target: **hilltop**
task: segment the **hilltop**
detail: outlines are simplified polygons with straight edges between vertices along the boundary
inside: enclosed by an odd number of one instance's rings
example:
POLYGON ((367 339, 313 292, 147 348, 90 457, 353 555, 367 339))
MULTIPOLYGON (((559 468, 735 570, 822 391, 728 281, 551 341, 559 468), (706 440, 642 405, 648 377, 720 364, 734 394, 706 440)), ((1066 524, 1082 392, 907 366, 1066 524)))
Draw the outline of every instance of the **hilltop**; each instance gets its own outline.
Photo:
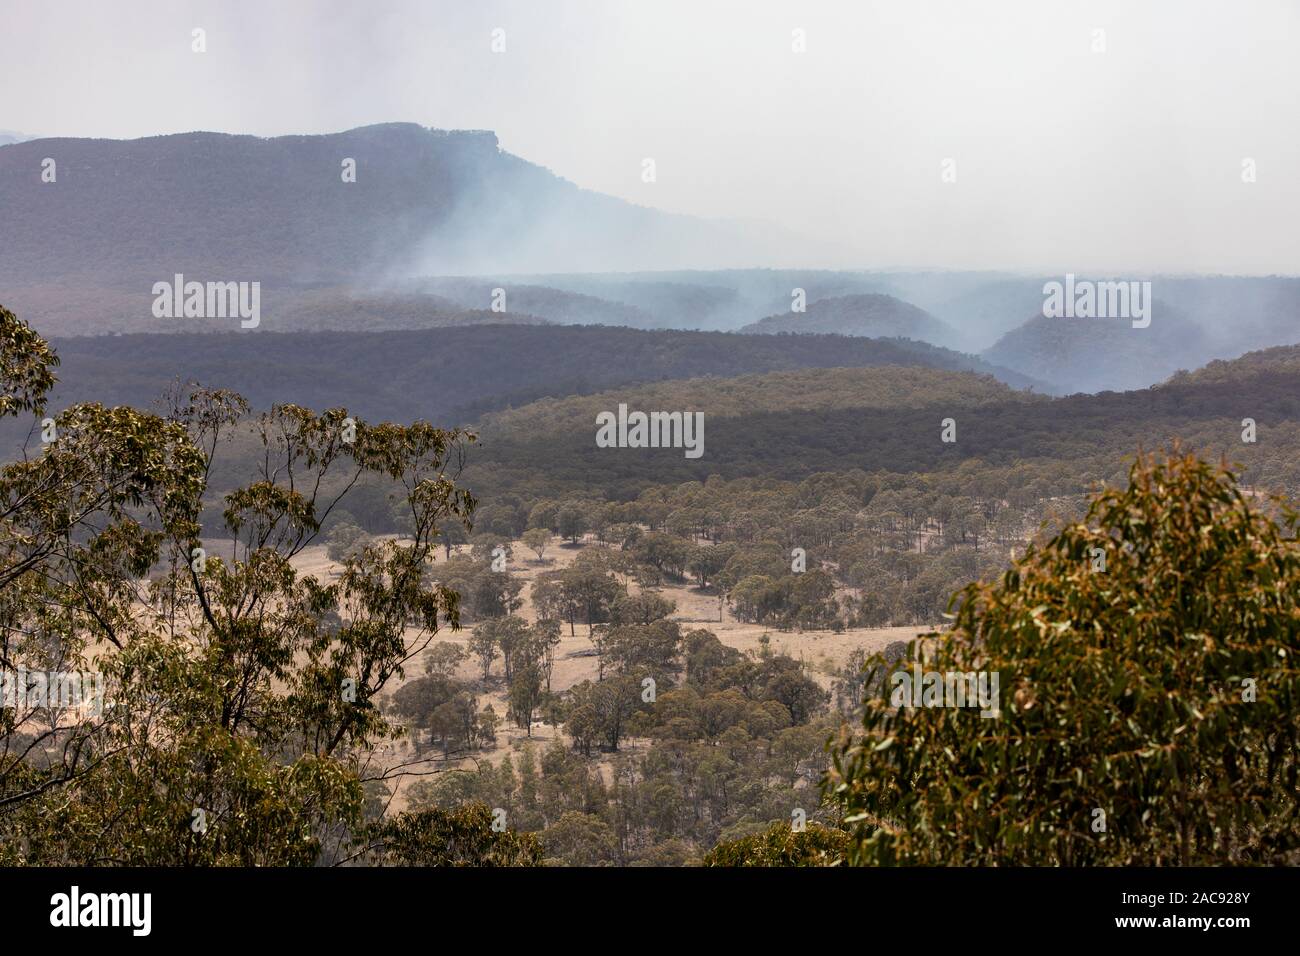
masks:
POLYGON ((958 338, 956 331, 940 320, 913 305, 886 294, 866 293, 823 299, 809 303, 805 313, 787 312, 772 315, 743 327, 738 331, 759 334, 796 333, 815 333, 870 337, 901 337, 942 345, 952 345, 958 338))

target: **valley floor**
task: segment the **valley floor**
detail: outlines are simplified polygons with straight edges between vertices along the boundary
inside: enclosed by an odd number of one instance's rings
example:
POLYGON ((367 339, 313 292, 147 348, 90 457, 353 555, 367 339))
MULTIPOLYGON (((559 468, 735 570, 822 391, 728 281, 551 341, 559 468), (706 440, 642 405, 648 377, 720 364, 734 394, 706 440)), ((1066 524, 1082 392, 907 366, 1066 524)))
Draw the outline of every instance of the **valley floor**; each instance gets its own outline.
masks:
MULTIPOLYGON (((838 633, 828 630, 806 631, 782 631, 737 620, 714 594, 705 593, 690 583, 668 584, 654 590, 678 606, 670 618, 682 624, 683 633, 699 627, 713 632, 722 643, 746 653, 758 654, 766 635, 771 653, 782 653, 807 663, 808 674, 829 690, 835 673, 855 650, 879 651, 893 641, 907 641, 931 629, 921 626, 846 629, 838 633)), ((503 719, 498 727, 495 748, 477 752, 473 757, 442 763, 434 751, 424 751, 423 758, 435 760, 434 767, 472 769, 477 761, 497 762, 531 742, 541 751, 558 738, 567 744, 571 742, 561 729, 536 720, 528 732, 503 719)), ((562 692, 583 681, 598 679, 598 661, 585 624, 578 623, 572 630, 566 622, 556 652, 551 684, 554 692, 562 692)), ((581 546, 553 545, 545 551, 543 561, 522 558, 531 553, 520 541, 514 541, 510 572, 525 583, 522 606, 516 613, 531 623, 536 620, 531 598, 532 585, 538 574, 570 565, 582 549, 604 546, 586 541, 581 546)), ((500 674, 500 662, 495 663, 491 680, 484 684, 478 663, 471 659, 463 663, 455 676, 477 687, 480 707, 490 705, 503 718, 508 709, 506 685, 500 674)), ((327 580, 336 575, 337 565, 328 558, 324 544, 306 548, 293 561, 299 571, 327 580)), ((387 768, 416 758, 409 739, 390 744, 378 757, 387 768)), ((466 626, 457 631, 441 630, 435 640, 468 645, 473 627, 466 626)), ((406 808, 405 786, 420 777, 400 777, 391 807, 396 812, 406 808)), ((404 679, 388 688, 390 693, 407 681, 423 676, 423 661, 418 657, 407 667, 404 679)), ((629 737, 620 747, 620 752, 634 753, 646 747, 645 741, 629 737)), ((608 782, 609 759, 602 759, 600 764, 608 782)), ((442 563, 445 553, 439 548, 435 560, 442 563)), ((634 594, 640 590, 634 582, 628 588, 634 594)))

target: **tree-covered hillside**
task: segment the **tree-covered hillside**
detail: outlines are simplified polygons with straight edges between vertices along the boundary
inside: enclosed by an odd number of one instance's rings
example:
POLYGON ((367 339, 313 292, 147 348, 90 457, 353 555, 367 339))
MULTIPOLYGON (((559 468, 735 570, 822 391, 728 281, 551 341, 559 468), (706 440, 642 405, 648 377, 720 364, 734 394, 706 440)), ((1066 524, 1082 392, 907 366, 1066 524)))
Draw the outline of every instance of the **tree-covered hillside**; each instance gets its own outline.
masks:
POLYGON ((598 412, 614 409, 621 403, 634 409, 697 411, 724 418, 767 411, 806 411, 850 408, 895 409, 950 402, 956 407, 971 407, 999 402, 1048 401, 1046 396, 1028 392, 1016 392, 991 376, 911 366, 881 366, 858 368, 834 368, 657 382, 578 397, 541 399, 515 409, 488 414, 478 423, 484 436, 514 437, 590 429, 598 412))
POLYGON ((470 422, 487 412, 551 396, 581 395, 635 383, 712 376, 722 377, 793 369, 901 365, 991 374, 1018 389, 1035 385, 1032 379, 992 367, 973 357, 919 343, 897 340, 857 340, 823 336, 780 337, 590 326, 546 327, 494 324, 478 326, 358 334, 353 332, 132 335, 53 339, 67 371, 51 399, 57 404, 86 399, 149 406, 173 379, 227 383, 259 406, 288 400, 312 407, 348 406, 366 417, 404 419, 420 417, 470 422))

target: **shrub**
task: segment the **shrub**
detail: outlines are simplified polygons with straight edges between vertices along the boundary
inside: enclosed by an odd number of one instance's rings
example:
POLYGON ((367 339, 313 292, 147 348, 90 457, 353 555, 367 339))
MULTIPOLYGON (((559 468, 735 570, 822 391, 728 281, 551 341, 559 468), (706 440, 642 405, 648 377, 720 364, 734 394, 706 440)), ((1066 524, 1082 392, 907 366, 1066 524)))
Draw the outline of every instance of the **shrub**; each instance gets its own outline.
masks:
POLYGON ((849 833, 809 821, 803 831, 795 832, 789 823, 779 822, 759 833, 733 841, 720 843, 703 858, 703 865, 713 867, 800 867, 840 865, 849 841, 849 833))
POLYGON ((1252 508, 1231 472, 1176 453, 1167 459, 1137 459, 1126 487, 1096 497, 1086 517, 1022 558, 995 584, 972 583, 953 599, 960 602, 953 628, 912 646, 923 671, 986 671, 1000 675, 1001 715, 987 720, 976 708, 894 707, 884 694, 866 700, 861 733, 843 734, 832 747, 833 766, 822 785, 853 831, 848 856, 852 863, 1182 865, 1295 862, 1300 841, 1296 746, 1300 679, 1295 663, 1300 650, 1300 564, 1295 511, 1280 505, 1281 525, 1252 508), (1094 569, 1094 548, 1105 554, 1105 570, 1094 569))

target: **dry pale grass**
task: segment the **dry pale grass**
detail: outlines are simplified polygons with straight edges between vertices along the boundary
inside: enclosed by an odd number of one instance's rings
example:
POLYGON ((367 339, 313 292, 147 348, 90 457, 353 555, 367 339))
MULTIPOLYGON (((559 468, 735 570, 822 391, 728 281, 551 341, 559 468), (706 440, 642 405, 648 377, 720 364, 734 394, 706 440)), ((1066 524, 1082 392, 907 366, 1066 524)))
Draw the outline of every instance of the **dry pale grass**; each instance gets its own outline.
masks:
MULTIPOLYGON (((703 593, 690 584, 659 587, 657 594, 677 603, 672 618, 680 622, 684 631, 702 627, 714 633, 725 644, 747 653, 758 653, 762 636, 768 636, 770 650, 807 662, 810 675, 829 689, 834 670, 843 665, 855 649, 880 650, 892 641, 909 640, 928 629, 918 626, 846 630, 839 634, 829 631, 785 632, 736 620, 714 595, 703 593)), ((499 660, 493 664, 493 679, 484 686, 477 662, 470 658, 461 667, 456 675, 476 688, 481 708, 490 703, 501 718, 494 749, 478 752, 473 759, 452 760, 444 768, 473 768, 475 760, 496 762, 531 742, 541 750, 557 738, 569 743, 562 730, 536 721, 529 732, 504 721, 508 703, 499 660)), ((556 652, 551 685, 557 693, 598 675, 598 666, 586 625, 578 624, 572 633, 566 623, 556 652)), ((584 548, 602 546, 588 541, 579 547, 551 544, 541 562, 521 542, 515 541, 509 571, 525 583, 519 615, 530 622, 536 619, 531 599, 532 583, 540 573, 567 567, 584 548)), ((326 555, 324 546, 311 546, 294 558, 293 565, 300 571, 328 581, 337 575, 337 567, 326 555)), ((410 741, 400 741, 379 755, 380 764, 390 766, 413 759, 410 741)), ((472 631, 467 626, 458 631, 443 630, 434 639, 467 645, 472 631)), ((406 807, 404 788, 416 777, 401 777, 391 808, 396 812, 406 807)), ((404 681, 424 676, 422 660, 418 657, 406 671, 404 681)), ((632 754, 648 745, 646 741, 630 739, 621 750, 632 754)), ((603 758, 598 764, 609 780, 609 760, 603 758)), ((443 563, 443 550, 437 549, 435 561, 443 563)), ((628 586, 634 594, 639 590, 634 582, 628 586)), ((424 755, 436 759, 434 751, 424 755)), ((402 685, 398 681, 389 691, 402 685)))

